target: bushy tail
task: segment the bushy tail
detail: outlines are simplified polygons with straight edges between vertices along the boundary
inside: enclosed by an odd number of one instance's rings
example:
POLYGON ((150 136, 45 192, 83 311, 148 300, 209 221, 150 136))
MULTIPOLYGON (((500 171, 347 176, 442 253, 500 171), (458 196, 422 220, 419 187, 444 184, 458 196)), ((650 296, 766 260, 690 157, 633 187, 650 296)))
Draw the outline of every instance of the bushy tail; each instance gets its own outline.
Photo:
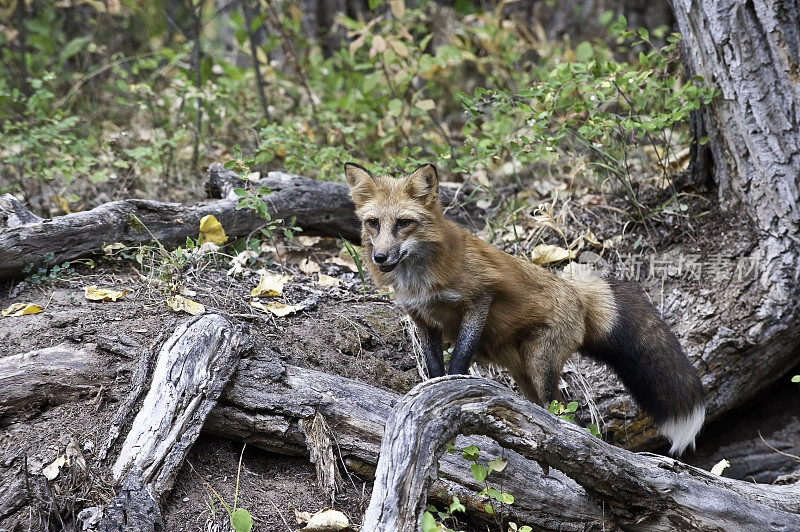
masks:
POLYGON ((670 453, 680 455, 689 446, 694 447, 695 438, 705 419, 704 391, 697 372, 684 353, 677 338, 636 284, 597 279, 592 281, 580 281, 575 284, 583 296, 587 310, 587 338, 581 349, 582 353, 609 364, 619 376, 640 406, 652 415, 662 432, 672 443, 670 453))

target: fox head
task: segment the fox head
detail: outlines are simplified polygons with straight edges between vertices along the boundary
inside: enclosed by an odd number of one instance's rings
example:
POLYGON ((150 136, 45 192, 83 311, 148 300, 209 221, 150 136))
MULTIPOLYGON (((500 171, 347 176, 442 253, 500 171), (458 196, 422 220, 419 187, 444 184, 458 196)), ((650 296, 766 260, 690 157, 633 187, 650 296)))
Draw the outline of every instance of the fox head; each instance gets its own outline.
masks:
POLYGON ((365 261, 369 262, 371 273, 376 269, 385 274, 403 266, 424 258, 433 242, 441 241, 440 226, 443 214, 438 195, 438 176, 435 166, 431 164, 422 165, 408 176, 397 178, 385 176, 377 177, 364 168, 354 163, 345 163, 345 174, 356 209, 356 213, 362 223, 362 241, 365 261))

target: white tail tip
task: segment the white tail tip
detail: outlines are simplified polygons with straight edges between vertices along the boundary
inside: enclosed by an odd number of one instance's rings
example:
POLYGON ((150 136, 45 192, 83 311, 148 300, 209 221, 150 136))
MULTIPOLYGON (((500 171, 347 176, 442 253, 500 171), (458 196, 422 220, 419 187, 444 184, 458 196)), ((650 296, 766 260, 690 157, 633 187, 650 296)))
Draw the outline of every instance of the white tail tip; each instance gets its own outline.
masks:
POLYGON ((673 455, 680 456, 688 446, 694 449, 695 445, 695 437, 700 430, 705 420, 705 405, 700 405, 690 415, 681 418, 669 419, 664 422, 660 425, 660 432, 670 440, 672 444, 669 452, 673 455))

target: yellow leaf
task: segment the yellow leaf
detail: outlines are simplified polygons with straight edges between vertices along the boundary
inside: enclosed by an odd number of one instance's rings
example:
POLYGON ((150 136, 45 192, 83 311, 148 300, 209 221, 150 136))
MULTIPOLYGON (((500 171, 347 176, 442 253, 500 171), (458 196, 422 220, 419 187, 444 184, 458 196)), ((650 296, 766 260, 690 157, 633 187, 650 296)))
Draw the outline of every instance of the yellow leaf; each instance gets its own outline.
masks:
POLYGON ((178 312, 183 311, 192 315, 198 315, 204 313, 206 309, 203 305, 194 301, 188 299, 180 295, 174 295, 166 300, 167 305, 174 311, 178 312))
POLYGON ((306 527, 300 530, 308 532, 338 531, 346 529, 350 526, 349 520, 345 514, 337 510, 325 509, 314 514, 308 521, 306 527))
POLYGON ((124 296, 127 292, 127 290, 123 290, 101 289, 94 285, 85 287, 85 295, 86 299, 94 301, 116 301, 124 296))
POLYGON ((385 51, 387 46, 386 41, 382 36, 376 35, 373 39, 372 46, 369 52, 370 59, 376 55, 385 51))
POLYGON ((320 242, 322 237, 316 236, 298 235, 296 239, 302 246, 309 247, 314 245, 320 242))
POLYGON ((269 275, 262 275, 257 286, 251 290, 251 297, 272 296, 278 296, 282 295, 283 289, 286 283, 294 277, 283 274, 271 274, 269 275))
POLYGON ((319 275, 318 284, 321 286, 328 286, 335 287, 339 286, 341 281, 339 279, 320 273, 319 275))
POLYGON ((388 41, 388 42, 391 47, 394 51, 399 57, 404 58, 409 55, 408 49, 405 44, 401 41, 396 39, 392 39, 388 41))
POLYGON ((398 21, 402 19, 405 13, 405 4, 404 0, 390 0, 390 6, 392 14, 398 21))
POLYGON ((366 36, 363 32, 354 40, 349 44, 349 53, 351 58, 353 58, 354 54, 364 45, 366 36))
POLYGON ((251 301, 250 306, 259 310, 272 313, 277 316, 282 317, 296 312, 305 308, 303 305, 288 305, 275 301, 265 304, 258 301, 251 301))
POLYGON ((27 303, 16 303, 2 310, 2 317, 14 317, 39 313, 45 309, 35 304, 27 303))
POLYGON ((358 269, 355 263, 351 258, 335 257, 331 257, 324 262, 336 265, 348 269, 352 272, 358 272, 358 269))
POLYGON ((417 102, 415 106, 420 109, 424 111, 429 111, 435 108, 435 102, 431 99, 424 99, 426 100, 421 100, 417 102))
POLYGON ((212 242, 215 244, 220 245, 224 244, 228 238, 221 224, 214 216, 209 214, 203 217, 200 222, 199 231, 199 235, 201 243, 212 242))
POLYGON ((42 474, 49 480, 54 480, 58 475, 61 467, 63 467, 66 463, 66 459, 64 455, 59 455, 53 462, 46 466, 42 470, 42 474))
POLYGON ((710 471, 711 473, 716 475, 721 476, 723 472, 726 468, 730 467, 730 463, 727 459, 723 459, 714 465, 710 471))
POLYGON ((311 275, 320 271, 320 267, 319 264, 313 261, 307 256, 299 265, 300 271, 307 275, 311 275))
POLYGON ((113 255, 114 251, 120 250, 126 248, 125 244, 118 242, 117 243, 109 244, 103 247, 103 253, 108 256, 113 255))
POLYGON ((530 260, 538 264, 546 264, 575 258, 577 251, 568 251, 568 250, 554 245, 542 244, 535 247, 531 252, 530 260))

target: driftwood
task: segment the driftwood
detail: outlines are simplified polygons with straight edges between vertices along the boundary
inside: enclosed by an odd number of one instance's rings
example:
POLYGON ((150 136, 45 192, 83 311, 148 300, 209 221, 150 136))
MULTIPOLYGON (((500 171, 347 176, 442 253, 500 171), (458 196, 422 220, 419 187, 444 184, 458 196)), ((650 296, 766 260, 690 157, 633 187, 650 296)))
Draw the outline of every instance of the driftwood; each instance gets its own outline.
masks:
POLYGON ((407 394, 396 408, 386 427, 372 495, 363 526, 365 530, 395 532, 417 531, 425 506, 425 494, 443 451, 444 444, 460 433, 483 433, 532 460, 562 471, 585 489, 620 527, 646 530, 800 530, 800 485, 767 486, 726 479, 666 457, 649 454, 635 454, 603 442, 572 423, 556 418, 491 381, 472 377, 452 376, 424 382, 407 394))
MULTIPOLYGON (((187 237, 197 238, 200 219, 207 214, 214 215, 221 223, 229 237, 234 238, 247 235, 264 225, 264 220, 249 209, 236 210, 238 200, 226 198, 189 207, 180 204, 136 199, 110 202, 89 210, 7 228, 0 232, 0 279, 18 276, 27 265, 41 266, 51 253, 50 263, 57 264, 99 252, 103 245, 116 242, 133 245, 151 242, 154 237, 167 247, 184 244, 187 237)), ((273 219, 295 219, 295 224, 312 233, 346 238, 355 241, 360 239, 360 231, 348 190, 344 183, 322 182, 303 177, 274 172, 257 184, 271 188, 272 193, 264 197, 273 219)), ((446 205, 454 204, 447 216, 464 223, 474 216, 480 216, 482 211, 468 202, 469 209, 454 206, 465 198, 459 191, 443 187, 442 198, 446 205)), ((231 174, 216 163, 209 171, 211 181, 231 174)))
POLYGON ((151 530, 160 518, 158 503, 169 491, 188 451, 198 436, 208 414, 215 405, 220 394, 233 373, 239 357, 250 345, 249 336, 223 316, 215 314, 205 314, 192 319, 178 327, 161 348, 151 380, 151 385, 112 468, 114 480, 119 483, 124 480, 123 489, 107 508, 102 530, 126 529, 151 530), (133 523, 131 514, 136 514, 140 519, 133 523))

